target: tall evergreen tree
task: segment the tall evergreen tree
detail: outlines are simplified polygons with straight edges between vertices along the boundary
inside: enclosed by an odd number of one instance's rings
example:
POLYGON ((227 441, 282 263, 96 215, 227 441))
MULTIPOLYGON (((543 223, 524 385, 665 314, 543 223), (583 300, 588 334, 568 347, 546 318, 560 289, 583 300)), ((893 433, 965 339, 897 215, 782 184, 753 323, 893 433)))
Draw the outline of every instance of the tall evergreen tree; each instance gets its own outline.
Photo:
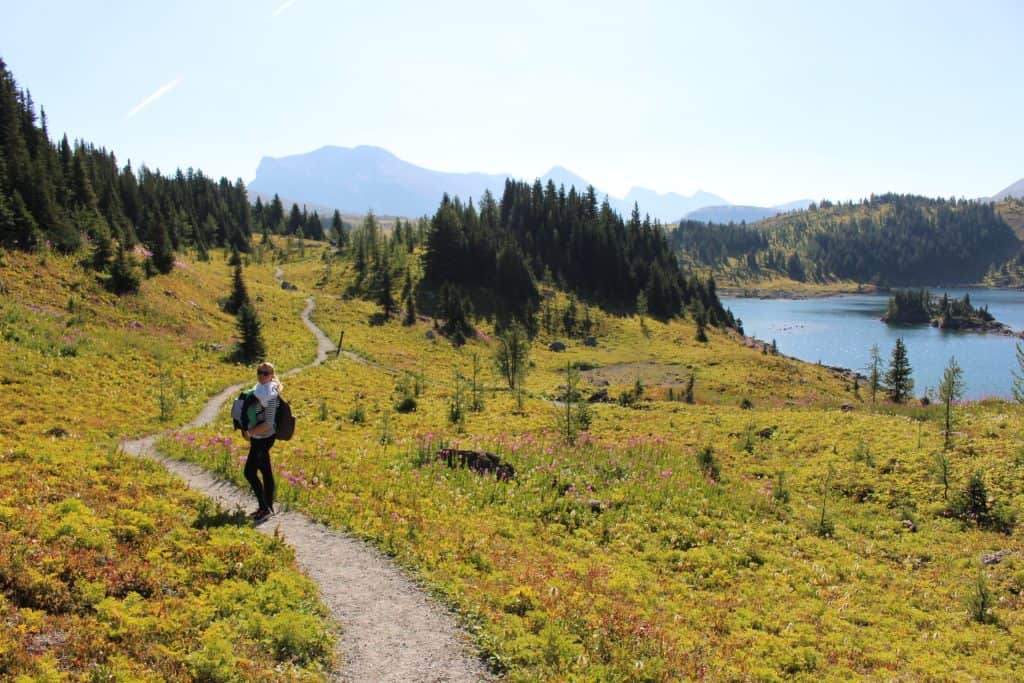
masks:
POLYGON ((90 174, 86 168, 86 152, 84 147, 79 147, 73 157, 71 185, 72 205, 77 208, 98 209, 98 200, 92 186, 90 174))
POLYGON ((431 222, 424 259, 425 278, 433 282, 462 282, 465 276, 464 267, 468 260, 467 241, 463 232, 461 218, 453 202, 445 194, 440 207, 431 222))
POLYGON ((266 228, 266 208, 263 203, 261 197, 257 196, 256 201, 252 209, 253 227, 255 232, 259 232, 262 233, 266 228))
POLYGON ((300 210, 298 204, 294 202, 289 214, 286 230, 286 234, 295 235, 304 225, 305 221, 304 212, 300 210))
POLYGON ((267 206, 266 211, 266 226, 272 233, 280 234, 285 231, 285 206, 278 195, 274 195, 273 198, 267 206))
POLYGON ((405 306, 405 312, 403 320, 403 325, 413 325, 416 321, 416 309, 411 272, 407 269, 401 296, 405 306))
POLYGON ((311 239, 319 241, 323 241, 325 238, 325 234, 320 217, 315 210, 308 219, 308 220, 304 230, 307 236, 311 239))
POLYGON ((174 267, 175 258, 165 219, 154 212, 152 220, 151 227, 153 238, 151 261, 158 272, 165 274, 170 273, 174 267))
POLYGON ((244 282, 241 261, 239 260, 234 266, 232 280, 232 290, 224 305, 224 311, 233 315, 237 315, 240 311, 243 305, 250 302, 246 286, 244 282))
POLYGON ((76 212, 75 221, 89 235, 92 251, 90 260, 93 268, 98 271, 105 271, 110 260, 114 253, 112 240, 107 222, 97 210, 80 209, 76 212))
POLYGON ((255 308, 251 302, 247 301, 239 310, 237 318, 237 326, 239 338, 236 354, 239 360, 246 363, 250 363, 264 359, 266 355, 265 344, 262 334, 262 324, 255 308))
POLYGON ((386 259, 381 259, 378 265, 377 272, 375 278, 376 300, 381 307, 385 318, 390 318, 398 308, 393 293, 393 285, 390 265, 386 259))
POLYGON ((470 321, 472 317, 472 306, 469 300, 457 286, 446 283, 440 289, 440 314, 444 322, 441 329, 455 345, 462 345, 475 331, 470 321))
POLYGON ((141 275, 133 259, 127 252, 124 245, 119 245, 115 257, 110 266, 110 274, 106 284, 107 289, 118 295, 133 293, 137 292, 141 284, 141 275))
POLYGON ((43 234, 19 192, 15 190, 9 202, 5 202, 1 193, 0 202, 4 202, 5 206, 0 211, 0 239, 4 245, 20 249, 29 250, 34 249, 41 245, 44 239, 43 234))
POLYGON ((347 245, 348 239, 348 235, 339 211, 336 209, 333 214, 331 222, 331 233, 338 247, 343 248, 347 245))
POLYGON ((896 342, 891 355, 889 369, 885 376, 885 380, 888 394, 891 400, 896 403, 903 403, 910 397, 913 390, 912 370, 909 361, 906 347, 901 336, 896 342))
POLYGON ((509 242, 498 253, 493 287, 509 302, 509 313, 528 325, 539 305, 540 295, 533 276, 520 249, 514 242, 509 242))

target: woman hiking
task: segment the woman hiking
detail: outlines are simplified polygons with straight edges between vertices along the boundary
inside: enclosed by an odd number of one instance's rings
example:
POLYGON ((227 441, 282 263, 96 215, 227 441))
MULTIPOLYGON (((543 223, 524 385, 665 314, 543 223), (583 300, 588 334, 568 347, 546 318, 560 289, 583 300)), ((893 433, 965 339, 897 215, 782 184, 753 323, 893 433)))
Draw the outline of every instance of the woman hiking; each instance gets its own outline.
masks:
POLYGON ((280 382, 276 379, 274 367, 270 362, 262 362, 257 369, 257 383, 253 388, 253 394, 258 400, 255 423, 247 430, 242 432, 243 438, 249 439, 250 447, 243 473, 251 486, 260 507, 250 515, 256 523, 261 522, 273 514, 273 499, 275 486, 270 459, 270 450, 275 441, 275 417, 280 400, 279 395, 283 388, 280 382), (258 475, 262 475, 262 481, 258 475))

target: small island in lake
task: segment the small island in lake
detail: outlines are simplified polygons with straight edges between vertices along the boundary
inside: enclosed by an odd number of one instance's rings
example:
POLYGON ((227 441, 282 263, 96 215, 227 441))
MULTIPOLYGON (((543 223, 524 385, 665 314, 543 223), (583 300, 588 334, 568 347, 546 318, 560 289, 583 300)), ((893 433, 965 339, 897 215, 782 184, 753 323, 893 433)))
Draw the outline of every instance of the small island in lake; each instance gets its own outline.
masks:
POLYGON ((965 293, 962 299, 950 298, 945 292, 941 298, 933 297, 927 288, 919 290, 896 290, 890 298, 886 314, 880 319, 887 323, 916 324, 926 324, 943 329, 1013 334, 1012 330, 1006 325, 995 320, 986 306, 977 309, 971 304, 969 293, 965 293))

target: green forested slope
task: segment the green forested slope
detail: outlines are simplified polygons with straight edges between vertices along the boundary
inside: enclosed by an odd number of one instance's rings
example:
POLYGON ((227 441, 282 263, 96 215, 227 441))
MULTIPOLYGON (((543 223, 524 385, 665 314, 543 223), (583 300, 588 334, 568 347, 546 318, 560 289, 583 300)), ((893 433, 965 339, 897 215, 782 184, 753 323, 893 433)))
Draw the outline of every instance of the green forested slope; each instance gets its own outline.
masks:
POLYGON ((822 203, 804 211, 777 216, 750 226, 713 226, 684 223, 669 238, 686 260, 709 267, 735 282, 784 275, 799 282, 824 282, 839 280, 886 285, 918 284, 937 282, 980 282, 989 267, 1013 254, 1021 245, 1015 233, 992 204, 961 200, 932 199, 908 195, 885 194, 856 203, 822 203))

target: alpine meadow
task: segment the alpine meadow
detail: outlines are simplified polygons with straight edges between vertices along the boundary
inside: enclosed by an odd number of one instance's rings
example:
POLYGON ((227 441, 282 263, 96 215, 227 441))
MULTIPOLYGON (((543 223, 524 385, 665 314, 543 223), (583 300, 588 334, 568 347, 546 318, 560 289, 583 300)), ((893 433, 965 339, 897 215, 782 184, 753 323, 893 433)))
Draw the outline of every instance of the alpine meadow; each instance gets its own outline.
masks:
MULTIPOLYGON (((277 514, 310 519, 400 569, 419 598, 452 620, 471 659, 493 681, 1012 681, 1024 670, 1024 346, 984 308, 941 294, 935 282, 1014 289, 1024 281, 1024 198, 934 198, 894 192, 845 201, 822 200, 748 224, 653 218, 637 202, 625 215, 595 186, 507 176, 501 191, 433 196, 430 214, 409 216, 259 193, 191 167, 170 173, 125 161, 95 143, 52 136, 46 114, 0 59, 0 383, 7 393, 0 428, 0 681, 357 681, 345 635, 373 622, 405 623, 386 609, 359 615, 333 608, 330 597, 357 588, 316 580, 296 551, 329 552, 288 535, 277 514), (1008 395, 964 401, 964 371, 952 356, 936 391, 913 385, 913 348, 872 348, 868 367, 838 368, 785 356, 773 340, 754 338, 719 296, 724 291, 767 297, 884 291, 892 294, 885 324, 933 326, 944 335, 1002 334, 1018 351, 1008 395), (232 424, 229 403, 263 360, 274 362, 296 421, 295 435, 272 446, 276 515, 261 523, 190 488, 158 459, 200 466, 228 490, 250 494, 244 473, 249 443, 232 424), (338 346, 324 356, 304 317, 338 346), (129 443, 154 436, 153 457, 139 457, 129 443), (209 425, 195 419, 206 406, 218 415, 209 425)), ((405 642, 371 646, 385 663, 405 642)), ((366 190, 374 173, 336 181, 366 190)))

